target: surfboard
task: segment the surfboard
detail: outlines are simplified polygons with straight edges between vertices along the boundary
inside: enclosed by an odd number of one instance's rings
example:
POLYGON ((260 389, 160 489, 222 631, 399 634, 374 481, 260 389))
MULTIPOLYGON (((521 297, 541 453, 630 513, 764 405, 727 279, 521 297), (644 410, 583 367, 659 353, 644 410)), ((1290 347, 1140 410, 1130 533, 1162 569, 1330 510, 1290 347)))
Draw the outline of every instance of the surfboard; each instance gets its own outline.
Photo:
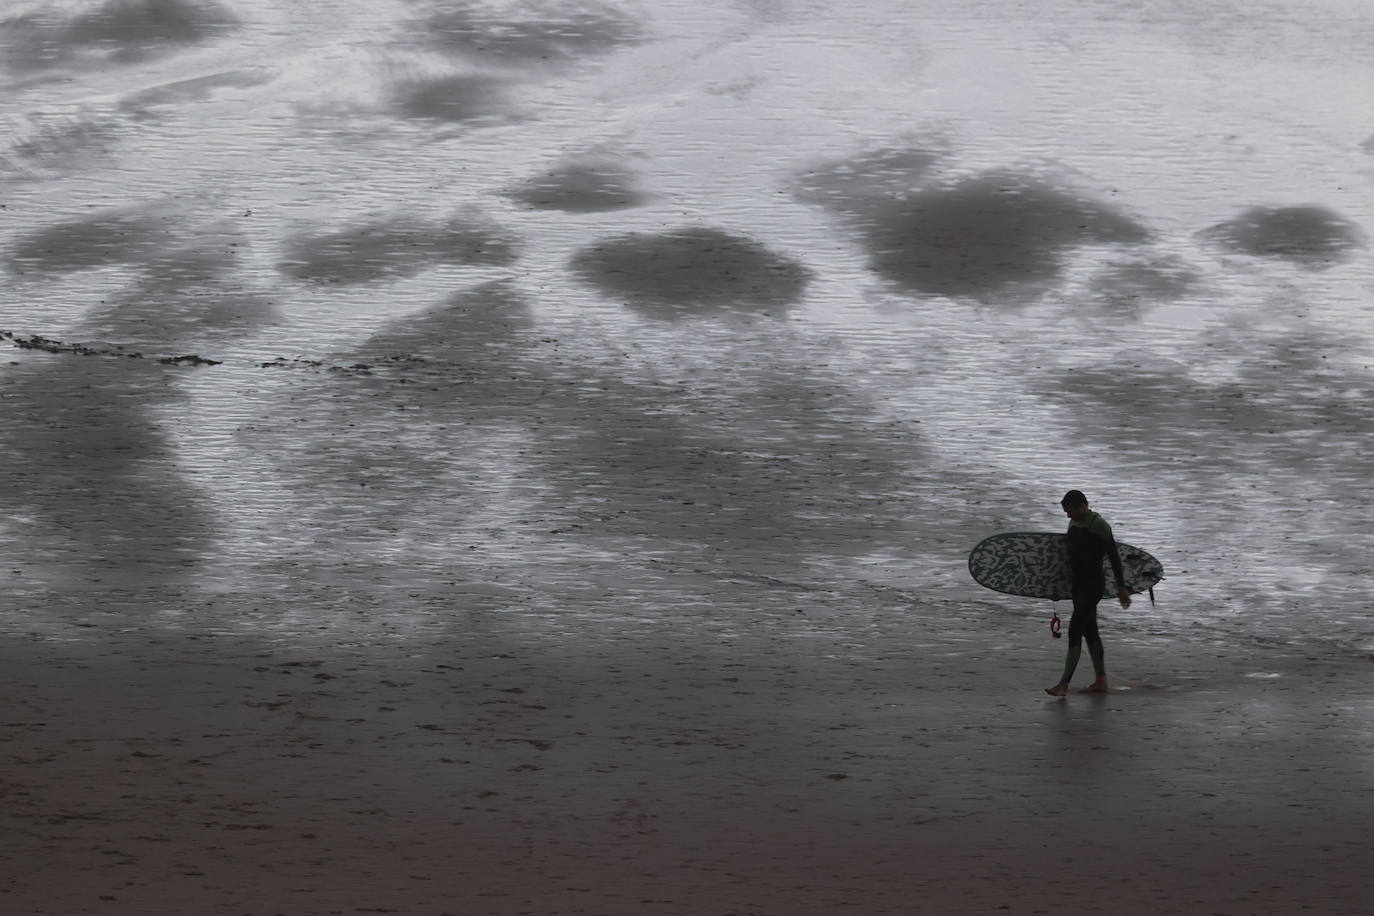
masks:
MULTIPOLYGON (((1063 600, 1071 597, 1071 581, 1066 534, 1046 532, 1013 532, 994 535, 979 542, 971 551, 968 560, 969 571, 976 582, 991 590, 1019 596, 1063 600)), ((1117 541, 1126 587, 1133 593, 1146 592, 1164 578, 1162 563, 1143 549, 1117 541)), ((1115 585, 1109 559, 1103 558, 1106 586, 1103 597, 1116 597, 1115 585)))

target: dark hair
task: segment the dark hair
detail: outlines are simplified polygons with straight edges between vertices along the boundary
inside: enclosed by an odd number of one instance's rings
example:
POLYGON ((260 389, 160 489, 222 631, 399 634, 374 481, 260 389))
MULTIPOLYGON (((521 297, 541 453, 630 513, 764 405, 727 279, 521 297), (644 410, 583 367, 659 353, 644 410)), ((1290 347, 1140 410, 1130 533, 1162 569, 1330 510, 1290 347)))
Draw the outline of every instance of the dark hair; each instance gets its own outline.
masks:
POLYGON ((1080 491, 1075 489, 1067 492, 1061 500, 1061 506, 1066 507, 1083 505, 1087 505, 1088 501, 1085 495, 1080 491))

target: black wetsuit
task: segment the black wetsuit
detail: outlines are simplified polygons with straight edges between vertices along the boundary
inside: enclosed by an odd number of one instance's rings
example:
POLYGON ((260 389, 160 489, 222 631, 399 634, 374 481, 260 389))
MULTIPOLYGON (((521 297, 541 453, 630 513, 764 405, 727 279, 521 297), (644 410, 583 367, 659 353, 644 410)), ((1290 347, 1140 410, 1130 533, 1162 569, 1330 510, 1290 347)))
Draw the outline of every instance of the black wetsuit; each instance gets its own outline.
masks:
POLYGON ((1097 624, 1097 606, 1104 594, 1106 583, 1102 562, 1104 557, 1109 559, 1118 590, 1124 586, 1124 577, 1119 553, 1109 524, 1097 513, 1090 511, 1083 521, 1071 521, 1067 533, 1069 559, 1073 583, 1072 592, 1073 613, 1069 624, 1069 646, 1062 683, 1069 683, 1080 656, 1082 643, 1086 641, 1097 677, 1105 676, 1105 658, 1097 624))

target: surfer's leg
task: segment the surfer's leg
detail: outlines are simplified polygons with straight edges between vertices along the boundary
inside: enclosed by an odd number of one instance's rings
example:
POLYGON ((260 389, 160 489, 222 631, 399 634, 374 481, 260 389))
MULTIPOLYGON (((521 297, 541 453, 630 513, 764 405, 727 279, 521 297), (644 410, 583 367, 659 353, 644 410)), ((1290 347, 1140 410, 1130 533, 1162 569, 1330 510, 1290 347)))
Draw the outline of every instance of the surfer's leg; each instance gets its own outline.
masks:
POLYGON ((1065 696, 1068 692, 1068 686, 1081 655, 1081 640, 1074 639, 1071 635, 1067 652, 1064 671, 1059 683, 1052 687, 1044 689, 1050 696, 1065 696))
MULTIPOLYGON (((1099 599, 1094 599, 1089 607, 1085 606, 1082 610, 1083 626, 1083 637, 1087 645, 1094 668, 1096 679, 1083 691, 1089 693, 1107 692, 1108 688, 1105 665, 1104 647, 1099 633, 1097 621, 1097 607, 1099 599)), ((1081 616, 1076 609, 1075 616, 1081 616)))
POLYGON ((1081 657, 1083 637, 1083 618, 1078 609, 1079 602, 1075 596, 1074 604, 1075 608, 1070 620, 1068 636, 1068 645, 1063 673, 1059 684, 1048 691, 1053 695, 1064 695, 1078 663, 1081 657))
MULTIPOLYGON (((1090 627, 1093 635, 1096 636, 1096 621, 1095 616, 1097 600, 1090 588, 1075 587, 1072 593, 1073 612, 1069 622, 1068 641, 1064 670, 1060 682, 1053 688, 1047 688, 1047 692, 1055 696, 1067 695, 1069 684, 1081 657, 1083 641, 1090 627)), ((1101 595, 1100 588, 1096 594, 1101 595)))
POLYGON ((1083 637, 1082 625, 1083 626, 1082 616, 1076 608, 1070 620, 1068 639, 1068 645, 1064 670, 1061 683, 1067 685, 1070 681, 1078 663, 1081 657, 1083 637))
POLYGON ((1106 676, 1104 649, 1097 625, 1095 608, 1091 620, 1085 629, 1084 636, 1097 678, 1102 679, 1106 676))
MULTIPOLYGON (((1081 657, 1083 641, 1089 633, 1096 639, 1096 607, 1102 593, 1102 585, 1075 586, 1072 592, 1073 611, 1068 627, 1068 645, 1063 674, 1059 683, 1054 688, 1047 688, 1046 692, 1053 696, 1065 696, 1068 692, 1068 685, 1081 657)), ((1093 656, 1096 668, 1097 656, 1093 656)), ((1093 642, 1089 641, 1090 653, 1093 642)), ((1099 673, 1099 682, 1103 679, 1099 673)))
POLYGON ((1081 639, 1074 639, 1071 637, 1067 651, 1064 669, 1061 679, 1060 684, 1066 685, 1070 682, 1077 665, 1081 657, 1082 647, 1081 639))

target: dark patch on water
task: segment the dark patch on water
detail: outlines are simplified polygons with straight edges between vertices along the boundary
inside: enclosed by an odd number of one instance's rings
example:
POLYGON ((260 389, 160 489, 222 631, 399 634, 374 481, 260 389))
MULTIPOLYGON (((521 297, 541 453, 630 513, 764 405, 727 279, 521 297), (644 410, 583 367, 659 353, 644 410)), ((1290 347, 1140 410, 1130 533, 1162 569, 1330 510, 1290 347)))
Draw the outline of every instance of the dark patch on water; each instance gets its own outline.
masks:
POLYGON ((793 194, 800 202, 824 207, 839 214, 862 216, 882 207, 896 197, 909 194, 925 180, 944 154, 920 148, 887 148, 849 158, 823 162, 798 174, 793 184, 793 194))
POLYGON ((944 153, 925 148, 889 148, 820 164, 795 177, 792 194, 801 202, 821 206, 838 215, 864 242, 871 268, 901 289, 922 294, 993 299, 1009 294, 1037 294, 1061 279, 1066 257, 1078 246, 1112 244, 1138 244, 1149 239, 1145 228, 1116 210, 1034 176, 1002 169, 940 185, 927 184, 944 153))
POLYGON ((1231 219, 1202 230, 1200 237, 1235 252, 1252 256, 1284 260, 1312 269, 1322 269, 1344 259, 1354 251, 1367 246, 1367 238, 1361 229, 1332 210, 1319 206, 1257 207, 1248 209, 1231 219))
POLYGON ((511 82, 485 75, 453 75, 434 79, 411 80, 400 83, 393 91, 392 108, 402 117, 482 126, 514 119, 516 107, 510 96, 511 82))
POLYGON ((503 65, 550 64, 603 55, 641 39, 641 27, 630 16, 606 4, 587 3, 528 2, 507 10, 497 10, 482 4, 466 2, 445 2, 418 27, 427 42, 445 52, 503 65))
POLYGON ((109 0, 88 12, 68 16, 56 11, 24 15, 0 21, 0 59, 9 70, 32 72, 70 64, 132 63, 152 55, 206 42, 238 27, 238 20, 220 4, 207 0, 109 0))
POLYGON ((1190 472, 1259 473, 1285 474, 1301 468, 1317 490, 1331 488, 1333 496, 1349 482, 1352 460, 1374 473, 1374 461, 1363 444, 1374 427, 1374 403, 1368 377, 1355 377, 1332 367, 1329 355, 1341 352, 1341 342, 1301 334, 1251 344, 1251 354, 1237 367, 1236 378, 1222 382, 1201 382, 1191 377, 1182 362, 1168 369, 1156 365, 1132 366, 1124 359, 1120 368, 1096 366, 1053 373, 1031 387, 1039 394, 1065 406, 1065 414, 1085 438, 1110 441, 1130 453, 1133 459, 1165 471, 1188 467, 1190 472))
POLYGON ((569 262, 573 272, 610 298, 623 301, 632 310, 653 318, 668 320, 731 313, 778 314, 801 298, 812 274, 799 262, 771 250, 751 239, 712 228, 690 227, 659 234, 635 233, 610 238, 581 249, 569 262))
POLYGON ((413 275, 431 267, 447 264, 482 266, 498 266, 512 263, 518 256, 518 242, 515 236, 490 223, 473 217, 459 216, 443 222, 434 223, 404 218, 396 218, 325 234, 296 236, 288 241, 285 255, 277 264, 279 270, 299 280, 345 284, 362 284, 413 275))
MULTIPOLYGON (((501 280, 458 291, 438 307, 390 322, 355 348, 334 357, 334 363, 351 365, 359 370, 351 389, 363 393, 365 404, 382 404, 397 397, 424 416, 424 422, 459 423, 475 415, 488 420, 523 417, 531 405, 538 405, 550 386, 550 348, 540 339, 530 301, 509 281, 501 280)), ((346 408, 347 414, 365 410, 362 406, 346 408)))
POLYGON ((66 26, 65 37, 73 44, 111 48, 117 60, 122 57, 136 58, 167 45, 188 45, 210 40, 237 25, 237 20, 222 6, 209 0, 111 0, 92 12, 74 17, 66 26))
POLYGON ((526 299, 508 281, 495 281, 456 293, 440 307, 390 323, 373 335, 351 355, 357 359, 374 361, 402 357, 443 367, 497 372, 509 368, 511 351, 519 349, 534 325, 532 311, 526 299))
POLYGON ((1150 238, 1146 229, 1123 213, 1031 176, 1010 171, 995 171, 873 205, 857 224, 869 254, 869 267, 902 290, 928 295, 959 296, 988 300, 1014 293, 1024 295, 1042 292, 1061 279, 1067 256, 1080 246, 1141 244, 1150 238))
POLYGON ((511 197, 534 208, 579 213, 602 212, 641 206, 649 200, 649 196, 637 190, 635 173, 617 161, 575 161, 553 169, 523 183, 510 193, 511 197))
POLYGON ((1178 258, 1170 258, 1156 261, 1128 261, 1108 264, 1094 274, 1089 286, 1089 294, 1094 301, 1104 304, 1119 312, 1133 312, 1143 306, 1180 299, 1195 290, 1202 275, 1178 258))
POLYGON ((120 264, 134 264, 146 262, 179 242, 170 219, 135 213, 118 213, 58 224, 20 238, 11 248, 7 259, 9 268, 16 273, 60 273, 120 264))
POLYGON ((237 248, 218 251, 205 250, 172 252, 157 259, 140 282, 86 316, 76 329, 82 334, 121 341, 136 348, 157 348, 189 353, 207 347, 214 347, 281 322, 280 309, 263 294, 243 287, 227 275, 237 262, 237 248))
POLYGON ((352 388, 337 390, 394 390, 397 383, 407 387, 399 394, 430 411, 464 410, 474 406, 516 410, 545 386, 539 363, 529 356, 535 340, 534 317, 528 301, 509 281, 488 282, 457 292, 438 307, 390 322, 355 347, 330 356, 329 365, 353 370, 325 381, 330 387, 349 378, 352 388))

